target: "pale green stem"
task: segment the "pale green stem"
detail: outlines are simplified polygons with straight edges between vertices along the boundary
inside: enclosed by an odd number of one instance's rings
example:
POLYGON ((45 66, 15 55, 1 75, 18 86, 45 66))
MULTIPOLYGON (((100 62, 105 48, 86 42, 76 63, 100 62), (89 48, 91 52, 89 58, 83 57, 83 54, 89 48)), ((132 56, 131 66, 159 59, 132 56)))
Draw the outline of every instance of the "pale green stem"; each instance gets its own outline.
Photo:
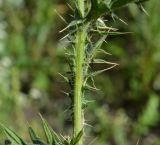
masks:
MULTIPOLYGON (((76 136, 83 128, 83 118, 82 101, 82 88, 84 79, 83 72, 84 59, 85 53, 85 42, 87 33, 86 32, 85 26, 82 26, 77 28, 76 43, 76 59, 75 57, 76 63, 75 77, 74 94, 74 136, 76 136)), ((83 136, 82 138, 77 145, 82 145, 83 143, 83 136)))
POLYGON ((84 0, 77 0, 78 9, 82 18, 84 18, 85 7, 85 3, 84 0))
MULTIPOLYGON (((86 31, 87 25, 83 24, 82 26, 77 26, 76 42, 75 46, 76 52, 75 65, 75 76, 74 93, 74 128, 74 136, 77 136, 79 132, 83 129, 83 119, 84 121, 82 106, 82 98, 83 94, 82 90, 84 78, 83 73, 83 69, 85 54, 85 43, 87 34, 86 31)), ((84 0, 77 0, 77 4, 80 16, 83 20, 85 13, 85 4, 84 0)), ((78 145, 82 145, 83 143, 83 137, 82 137, 77 144, 78 145)))

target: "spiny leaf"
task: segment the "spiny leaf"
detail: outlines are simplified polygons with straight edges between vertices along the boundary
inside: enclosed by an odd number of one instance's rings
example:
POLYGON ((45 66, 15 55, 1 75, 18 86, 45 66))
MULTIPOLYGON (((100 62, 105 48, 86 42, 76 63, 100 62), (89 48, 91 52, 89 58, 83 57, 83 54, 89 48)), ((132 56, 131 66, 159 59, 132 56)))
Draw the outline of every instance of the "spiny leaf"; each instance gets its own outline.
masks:
POLYGON ((54 132, 48 124, 46 120, 40 115, 42 114, 39 114, 41 118, 43 124, 43 128, 48 142, 49 144, 50 145, 59 145, 59 144, 61 141, 57 134, 54 132))
POLYGON ((106 38, 106 36, 103 36, 102 38, 98 40, 96 44, 94 45, 94 49, 97 49, 101 47, 106 38))
POLYGON ((13 131, 7 127, 3 125, 2 126, 2 127, 5 133, 9 139, 9 140, 14 142, 15 143, 19 145, 27 145, 27 143, 25 143, 25 141, 21 138, 13 131))
POLYGON ((134 3, 133 2, 137 4, 140 4, 148 0, 111 0, 110 7, 112 9, 116 9, 124 6, 130 3, 134 3))
POLYGON ((115 64, 113 65, 112 66, 105 69, 96 71, 89 74, 88 77, 93 77, 98 75, 104 72, 113 68, 119 64, 115 64))
POLYGON ((31 139, 34 144, 45 145, 45 143, 40 140, 42 139, 39 138, 31 127, 29 127, 28 130, 29 130, 29 134, 31 139))
POLYGON ((101 59, 94 59, 92 63, 103 63, 113 65, 117 65, 119 64, 111 62, 101 59))
POLYGON ((113 12, 114 10, 122 7, 128 5, 126 4, 133 3, 140 4, 148 0, 91 0, 91 3, 92 5, 90 13, 87 16, 87 20, 91 20, 99 18, 99 17, 105 13, 109 14, 113 12))
POLYGON ((60 31, 60 33, 66 30, 71 27, 81 24, 83 21, 81 20, 75 20, 73 21, 66 27, 60 31))
POLYGON ((107 36, 104 36, 101 38, 93 45, 91 51, 90 49, 90 53, 89 56, 90 54, 89 60, 91 61, 95 55, 98 49, 101 47, 107 36))
POLYGON ((48 124, 44 118, 40 115, 43 125, 43 127, 47 140, 49 144, 50 145, 52 145, 53 141, 55 143, 52 133, 48 124))
POLYGON ((114 20, 117 19, 121 22, 126 25, 128 25, 124 20, 119 17, 114 13, 111 14, 113 15, 111 15, 114 20))
POLYGON ((140 4, 144 2, 149 1, 150 0, 136 0, 135 2, 136 4, 140 4))
POLYGON ((111 9, 114 9, 119 8, 133 2, 135 2, 135 0, 112 0, 110 4, 109 4, 111 9))
POLYGON ((97 52, 100 52, 107 55, 113 55, 111 53, 107 52, 106 51, 102 49, 98 49, 97 52))
POLYGON ((87 84, 88 85, 86 85, 82 88, 89 90, 96 91, 100 90, 98 88, 94 87, 91 86, 87 84))
POLYGON ((133 2, 137 4, 140 4, 148 0, 111 0, 111 3, 109 4, 111 9, 116 9, 124 6, 130 3, 134 3, 133 2))
POLYGON ((107 31, 93 30, 91 31, 96 32, 99 34, 104 35, 118 35, 131 34, 133 32, 119 32, 107 31))
POLYGON ((119 29, 115 28, 106 26, 105 22, 101 19, 99 17, 96 22, 96 27, 99 29, 107 30, 111 31, 109 30, 116 31, 119 29))
POLYGON ((109 2, 102 0, 91 0, 91 11, 88 13, 87 18, 88 21, 99 18, 102 14, 106 13, 110 13, 111 11, 110 7, 109 6, 109 2))

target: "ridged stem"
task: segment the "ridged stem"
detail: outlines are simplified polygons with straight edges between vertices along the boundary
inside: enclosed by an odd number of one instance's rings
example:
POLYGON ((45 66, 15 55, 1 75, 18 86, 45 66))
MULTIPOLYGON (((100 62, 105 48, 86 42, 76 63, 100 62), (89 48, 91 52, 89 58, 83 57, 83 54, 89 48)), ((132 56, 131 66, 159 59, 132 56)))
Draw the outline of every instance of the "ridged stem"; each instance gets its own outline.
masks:
MULTIPOLYGON (((75 57, 76 63, 75 77, 74 92, 74 136, 76 136, 83 128, 83 118, 82 101, 82 88, 84 79, 83 72, 84 59, 85 53, 85 49, 86 31, 86 27, 84 26, 82 26, 77 28, 76 41, 76 46, 75 44, 76 52, 76 59, 75 57)), ((83 143, 83 137, 82 137, 77 145, 82 145, 83 143)))
MULTIPOLYGON (((86 31, 86 24, 82 24, 81 26, 77 26, 76 39, 75 49, 76 53, 75 64, 75 73, 74 90, 74 126, 74 136, 77 136, 79 132, 83 129, 83 119, 84 121, 82 106, 82 98, 83 94, 82 90, 84 78, 83 73, 83 69, 85 54, 85 43, 87 34, 86 31)), ((80 18, 83 19, 85 14, 85 4, 84 0, 77 0, 77 4, 80 18)), ((83 135, 82 137, 77 144, 78 145, 83 145, 83 135)))

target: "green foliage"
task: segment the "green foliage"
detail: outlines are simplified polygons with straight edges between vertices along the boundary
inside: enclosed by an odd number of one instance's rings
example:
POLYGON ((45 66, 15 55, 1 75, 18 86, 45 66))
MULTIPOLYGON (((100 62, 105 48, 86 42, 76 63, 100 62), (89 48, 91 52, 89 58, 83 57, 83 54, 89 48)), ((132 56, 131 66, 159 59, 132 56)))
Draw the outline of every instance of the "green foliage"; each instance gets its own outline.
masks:
POLYGON ((47 142, 45 142, 39 137, 38 136, 32 128, 33 127, 30 127, 28 128, 31 141, 32 141, 32 143, 28 143, 26 142, 13 131, 7 127, 3 125, 2 126, 3 129, 9 140, 8 139, 9 144, 18 145, 38 145, 36 144, 41 145, 76 145, 77 143, 80 139, 82 137, 83 131, 80 131, 77 136, 74 137, 70 139, 71 138, 66 138, 62 136, 57 135, 51 128, 46 121, 46 120, 43 119, 41 115, 43 130, 44 128, 44 132, 46 136, 47 142))
MULTIPOLYGON (((55 26, 54 19, 55 21, 55 1, 54 3, 50 0, 37 2, 21 0, 15 0, 13 3, 11 0, 7 0, 0 3, 0 12, 1 14, 0 31, 2 35, 0 42, 0 86, 1 84, 0 93, 0 122, 9 125, 9 124, 17 127, 17 132, 23 133, 24 129, 22 125, 24 122, 27 108, 32 108, 32 103, 36 103, 39 102, 37 106, 38 109, 46 105, 45 103, 51 95, 49 93, 52 89, 49 77, 53 79, 55 65, 53 66, 52 56, 54 55, 54 47, 55 43, 50 37, 54 34, 50 32, 55 26), (10 121, 13 119, 14 121, 10 121), (40 103, 43 102, 44 104, 40 103)), ((1 133, 0 137, 3 135, 1 133)))
POLYGON ((22 139, 13 131, 7 127, 3 126, 5 133, 8 137, 10 141, 11 141, 15 144, 24 145, 28 145, 22 140, 24 139, 22 139))
MULTIPOLYGON (((57 3, 49 0, 39 2, 28 0, 26 5, 24 0, 16 0, 13 2, 10 0, 6 0, 5 5, 1 9, 1 19, 4 24, 0 28, 1 34, 7 34, 0 42, 3 47, 3 52, 0 48, 0 83, 0 121, 6 125, 11 124, 16 130, 16 134, 23 134, 24 141, 29 138, 24 132, 24 115, 30 122, 34 129, 38 138, 44 134, 38 127, 36 119, 34 118, 35 112, 41 111, 56 130, 60 130, 64 134, 71 134, 72 127, 69 118, 68 112, 63 113, 62 109, 67 107, 72 110, 73 106, 73 101, 70 107, 69 102, 59 91, 63 88, 68 92, 68 88, 58 77, 56 73, 66 71, 67 67, 65 63, 63 47, 67 47, 67 57, 72 60, 68 65, 73 70, 62 75, 66 82, 70 84, 71 90, 66 94, 73 100, 73 89, 74 77, 75 61, 75 57, 74 52, 75 48, 71 49, 75 44, 74 37, 75 31, 77 26, 81 26, 89 18, 94 19, 91 23, 87 31, 92 38, 88 37, 86 41, 86 55, 85 64, 90 63, 87 67, 89 68, 83 88, 84 92, 83 109, 85 109, 87 104, 91 102, 85 112, 85 134, 86 134, 85 145, 91 141, 93 145, 132 144, 136 144, 139 138, 142 145, 159 145, 159 107, 160 86, 159 61, 160 56, 159 49, 159 22, 159 8, 160 4, 158 0, 153 0, 148 3, 144 4, 144 6, 150 16, 148 17, 141 13, 140 5, 140 1, 136 1, 129 5, 129 9, 124 8, 119 11, 116 7, 112 12, 105 7, 108 7, 101 0, 101 7, 93 7, 95 1, 86 3, 86 12, 84 20, 79 20, 79 17, 64 30, 68 29, 72 36, 63 40, 56 46, 57 40, 63 33, 59 34, 56 32, 64 26, 55 16, 54 8, 69 21, 71 17, 65 14, 73 13, 65 7, 62 0, 57 3), (128 22, 128 26, 112 21, 111 17, 116 20, 117 16, 114 14, 118 14, 119 19, 123 18, 128 22), (117 66, 116 69, 108 71, 95 77, 95 75, 113 65, 117 66), (134 33, 125 35, 118 35, 125 32, 129 33, 130 31, 134 33), (106 16, 100 14, 107 12, 106 16), (97 14, 94 10, 99 9, 97 14), (105 39, 108 43, 103 43, 105 39), (90 101, 91 99, 95 99, 96 101, 90 101), (72 45, 68 46, 70 41, 72 45), (88 127, 89 124, 94 127, 88 127), (139 6, 138 8, 135 3, 139 6)), ((51 134, 47 133, 46 143, 51 142, 51 134)))
MULTIPOLYGON (((117 32, 116 28, 109 27, 101 17, 105 13, 111 16, 114 9, 120 8, 125 5, 136 1, 131 0, 119 1, 111 1, 91 0, 89 4, 92 7, 87 9, 87 15, 85 9, 85 4, 86 2, 88 7, 88 4, 85 0, 76 0, 76 7, 75 12, 80 12, 74 14, 74 19, 66 28, 61 31, 62 32, 67 29, 69 29, 69 34, 64 37, 66 39, 70 42, 70 48, 73 48, 67 52, 68 56, 69 63, 70 69, 69 73, 72 75, 68 77, 70 89, 72 90, 66 94, 73 93, 69 96, 71 97, 71 101, 74 117, 73 116, 74 122, 74 136, 83 128, 84 124, 84 110, 87 102, 86 97, 86 91, 89 89, 96 90, 96 88, 93 77, 106 71, 116 66, 117 64, 102 59, 96 58, 97 53, 100 47, 105 40, 107 36, 120 34, 124 34, 117 32), (111 65, 104 69, 93 72, 92 73, 90 65, 95 63, 100 64, 106 64, 111 65), (101 35, 99 41, 92 41, 92 37, 95 35, 97 31, 101 35)), ((83 145, 83 138, 79 141, 78 145, 83 145)))
POLYGON ((147 104, 142 113, 138 119, 137 126, 137 131, 141 133, 142 134, 147 134, 149 131, 150 127, 154 126, 155 123, 156 125, 159 119, 157 116, 159 115, 159 110, 158 112, 159 104, 159 96, 158 96, 154 94, 152 94, 149 99, 147 104))
POLYGON ((114 10, 124 6, 131 3, 141 4, 143 2, 148 0, 91 0, 91 10, 88 16, 88 19, 92 19, 96 18, 96 19, 101 16, 101 15, 105 13, 108 14, 113 12, 111 11, 115 11, 114 10))
MULTIPOLYGON (((94 13, 98 14, 95 20, 95 16, 91 14, 92 15, 88 14, 89 20, 87 17, 83 19, 82 17, 82 19, 76 15, 75 16, 74 20, 64 29, 61 32, 68 29, 70 30, 68 35, 65 38, 69 40, 71 44, 70 48, 72 48, 72 50, 68 50, 67 53, 67 58, 69 61, 70 70, 69 72, 72 76, 71 78, 71 76, 67 79, 69 83, 71 90, 70 92, 74 92, 74 88, 76 73, 76 67, 77 67, 76 63, 76 59, 78 56, 76 50, 76 46, 78 42, 78 46, 83 45, 85 49, 85 55, 83 58, 83 78, 84 80, 82 93, 84 96, 81 98, 85 98, 85 93, 85 89, 92 88, 93 88, 94 91, 96 87, 89 84, 88 85, 88 80, 93 80, 93 77, 116 66, 118 65, 117 63, 113 63, 102 59, 96 59, 96 55, 100 51, 103 53, 108 55, 109 53, 106 52, 100 48, 103 43, 108 36, 112 35, 116 35, 125 34, 129 32, 118 32, 118 29, 114 28, 113 27, 106 24, 104 19, 100 18, 104 13, 104 12, 107 13, 107 9, 109 9, 109 12, 113 12, 114 9, 119 8, 133 2, 137 2, 132 0, 128 1, 98 1, 92 0, 90 4, 92 6, 89 13, 94 13), (110 66, 102 70, 99 70, 95 72, 90 71, 90 65, 94 63, 107 64, 112 66, 110 66), (87 36, 83 36, 84 38, 87 37, 85 41, 83 43, 82 40, 75 40, 78 34, 76 32, 80 30, 82 32, 81 28, 85 30, 87 36), (97 35, 101 37, 99 40, 96 40, 97 42, 92 41, 91 39, 93 35, 97 35)), ((144 1, 139 1, 138 5, 139 4, 144 1)), ((81 100, 84 101, 83 104, 85 104, 85 99, 81 100)), ((110 13, 108 13, 109 16, 113 15, 110 13)), ((69 96, 73 97, 73 94, 69 96)), ((73 98, 70 99, 73 101, 73 98)), ((71 103, 74 104, 74 102, 71 103)), ((80 61, 82 60, 77 60, 80 61)))
MULTIPOLYGON (((118 26, 127 31, 133 31, 132 35, 123 36, 128 40, 124 42, 123 38, 118 37, 118 39, 111 37, 109 44, 104 46, 111 53, 117 58, 114 59, 118 60, 120 65, 118 69, 118 74, 116 74, 112 71, 103 75, 97 78, 96 82, 101 82, 96 85, 98 86, 102 86, 102 90, 106 90, 98 93, 98 105, 106 107, 109 114, 105 113, 108 118, 111 118, 112 122, 119 116, 115 113, 122 109, 126 117, 124 117, 124 123, 128 126, 121 126, 123 129, 119 132, 122 137, 125 132, 130 135, 123 138, 125 138, 129 144, 135 144, 140 137, 140 144, 157 144, 159 141, 159 134, 157 134, 157 130, 159 130, 159 122, 160 118, 159 113, 159 96, 160 96, 158 87, 159 66, 159 59, 155 59, 155 55, 159 55, 159 46, 156 44, 159 44, 159 20, 157 11, 160 4, 157 0, 154 0, 146 4, 145 8, 150 16, 149 17, 141 13, 139 9, 133 4, 128 7, 131 12, 131 17, 129 14, 129 18, 126 18, 126 22, 130 20, 129 24, 130 28, 129 29, 120 24, 118 26), (151 139, 151 143, 147 141, 151 139), (104 97, 99 98, 100 95, 104 97), (124 130, 128 128, 128 131, 124 130), (105 102, 104 100, 109 100, 105 102)), ((107 136, 111 145, 112 143, 113 136, 108 133, 105 133, 105 131, 99 129, 102 124, 108 123, 108 121, 102 121, 100 120, 95 123, 100 124, 95 131, 102 139, 97 140, 96 145, 100 141, 106 139, 103 135, 107 136)), ((99 113, 104 111, 104 107, 98 111, 99 113)), ((121 17, 127 14, 122 12, 121 17)), ((118 127, 114 130, 118 132, 118 127)), ((97 108, 96 104, 94 108, 97 108)), ((93 108, 92 111, 96 111, 93 108)))

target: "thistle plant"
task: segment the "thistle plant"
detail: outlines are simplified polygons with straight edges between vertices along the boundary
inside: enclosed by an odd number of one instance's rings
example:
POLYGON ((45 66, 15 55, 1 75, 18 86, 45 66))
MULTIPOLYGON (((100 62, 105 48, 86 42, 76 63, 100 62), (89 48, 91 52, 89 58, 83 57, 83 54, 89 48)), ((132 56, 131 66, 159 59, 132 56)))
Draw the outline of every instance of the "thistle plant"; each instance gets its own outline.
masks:
MULTIPOLYGON (((66 50, 66 55, 68 62, 69 67, 69 71, 65 74, 60 74, 70 86, 70 91, 66 93, 71 99, 71 107, 73 122, 73 136, 69 138, 65 138, 60 136, 56 134, 42 117, 43 128, 46 135, 47 143, 46 143, 41 139, 39 138, 31 127, 29 127, 29 133, 33 144, 48 145, 84 145, 84 133, 85 125, 84 112, 87 105, 90 101, 86 99, 86 91, 96 91, 97 89, 95 85, 94 78, 97 75, 103 72, 113 68, 119 64, 112 62, 96 57, 98 53, 102 53, 106 55, 111 55, 100 47, 106 40, 108 35, 114 35, 125 34, 125 32, 119 32, 117 28, 110 26, 104 16, 112 17, 114 19, 118 19, 122 21, 119 17, 114 14, 114 11, 130 3, 134 3, 141 6, 142 2, 147 0, 75 0, 75 8, 71 8, 74 12, 74 20, 65 28, 61 32, 68 30, 68 33, 63 39, 67 40, 70 44, 66 50), (110 67, 100 70, 92 71, 91 64, 106 64, 110 67), (95 38, 99 38, 95 42, 95 38)), ((3 126, 5 132, 9 139, 8 144, 14 143, 22 145, 29 145, 24 140, 20 138, 17 134, 8 128, 3 126)))
MULTIPOLYGON (((75 5, 76 5, 74 17, 74 21, 73 21, 66 27, 71 28, 69 31, 69 35, 67 35, 67 39, 69 40, 71 44, 72 50, 69 50, 68 56, 70 68, 70 72, 71 76, 66 80, 73 83, 70 86, 72 91, 68 93, 71 98, 74 117, 73 116, 74 122, 74 136, 76 136, 80 131, 84 129, 85 120, 84 117, 84 111, 85 107, 89 101, 86 98, 86 90, 97 90, 94 81, 93 77, 118 65, 117 63, 110 62, 106 60, 96 58, 96 53, 103 53, 107 55, 111 55, 109 53, 101 49, 101 46, 108 36, 111 35, 124 34, 118 31, 118 29, 112 27, 107 25, 103 16, 106 15, 111 16, 115 18, 121 19, 114 14, 114 10, 122 7, 130 3, 134 3, 139 5, 142 7, 141 3, 147 0, 93 0, 89 1, 81 0, 77 0, 75 5), (104 63, 110 65, 109 67, 102 70, 99 70, 92 73, 90 65, 93 63, 104 63), (98 41, 95 42, 92 40, 95 35, 97 35, 100 37, 98 41)), ((83 145, 83 137, 79 140, 78 145, 83 145)))

